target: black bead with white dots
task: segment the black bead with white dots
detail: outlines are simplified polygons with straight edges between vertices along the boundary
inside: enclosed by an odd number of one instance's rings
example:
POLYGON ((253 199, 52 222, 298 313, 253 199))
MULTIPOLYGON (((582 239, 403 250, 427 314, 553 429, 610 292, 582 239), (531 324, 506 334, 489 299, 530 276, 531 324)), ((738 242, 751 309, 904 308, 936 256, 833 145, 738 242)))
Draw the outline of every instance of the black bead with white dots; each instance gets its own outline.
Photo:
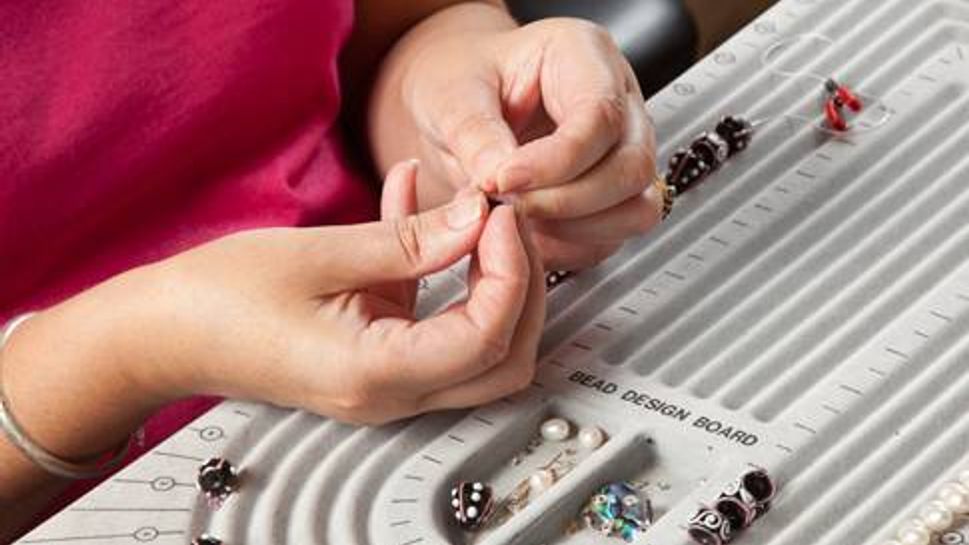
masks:
POLYGON ((452 488, 449 500, 454 518, 462 529, 466 531, 475 531, 481 528, 491 516, 494 508, 494 496, 491 487, 479 482, 462 481, 452 488))
POLYGON ((721 119, 713 132, 705 132, 695 138, 689 146, 676 151, 670 159, 665 180, 678 197, 699 183, 722 166, 725 161, 749 146, 753 131, 753 125, 744 119, 736 116, 728 116, 721 119))

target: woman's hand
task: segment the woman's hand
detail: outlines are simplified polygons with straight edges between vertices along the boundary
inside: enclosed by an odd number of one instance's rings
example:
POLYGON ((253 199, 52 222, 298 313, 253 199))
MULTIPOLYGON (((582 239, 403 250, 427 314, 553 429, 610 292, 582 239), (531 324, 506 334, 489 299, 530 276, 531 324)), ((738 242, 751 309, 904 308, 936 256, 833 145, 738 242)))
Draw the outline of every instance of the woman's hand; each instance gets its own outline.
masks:
POLYGON ((490 211, 481 192, 466 190, 445 206, 416 215, 416 162, 395 166, 386 180, 382 205, 384 221, 351 226, 263 229, 228 236, 158 263, 127 272, 36 316, 15 333, 3 355, 3 379, 14 410, 41 443, 63 457, 83 457, 111 447, 154 407, 185 395, 214 394, 267 401, 283 406, 298 407, 349 422, 380 423, 438 409, 471 407, 528 387, 534 375, 538 343, 544 320, 543 269, 511 206, 500 206, 490 211), (418 321, 413 314, 416 279, 449 266, 472 253, 468 299, 433 316, 418 321), (86 419, 67 418, 67 414, 86 414, 86 419))
POLYGON ((500 206, 490 213, 481 192, 463 192, 453 204, 414 216, 416 163, 395 166, 387 179, 382 206, 385 221, 370 224, 309 229, 274 229, 243 233, 219 240, 143 270, 141 297, 148 301, 137 323, 146 324, 138 352, 148 358, 153 383, 184 394, 203 392, 269 401, 280 405, 299 407, 346 421, 375 424, 437 409, 465 407, 485 403, 528 386, 534 374, 537 346, 545 314, 541 264, 532 257, 511 206, 500 206), (414 281, 446 267, 473 251, 469 299, 425 320, 413 316, 414 281))
MULTIPOLYGON (((352 226, 265 229, 234 234, 152 265, 132 270, 36 315, 18 328, 0 355, 0 376, 13 412, 34 440, 57 456, 81 461, 113 448, 159 405, 192 394, 214 394, 265 401, 308 410, 347 422, 380 423, 438 409, 461 408, 485 403, 527 387, 534 376, 538 343, 544 320, 544 290, 542 266, 511 206, 500 206, 490 212, 481 192, 467 190, 448 205, 416 215, 416 163, 395 166, 387 178, 382 205, 384 221, 352 226), (450 265, 472 253, 468 299, 421 321, 413 313, 416 279, 450 265)), ((14 531, 57 492, 58 485, 0 437, 0 503, 17 501, 23 508, 16 518, 0 520, 0 539, 14 531)))
POLYGON ((428 19, 403 39, 389 58, 374 95, 370 134, 379 164, 387 164, 405 154, 420 156, 428 168, 422 171, 421 199, 436 203, 469 184, 520 203, 533 224, 537 243, 547 267, 573 269, 593 265, 616 250, 626 238, 647 231, 661 219, 662 198, 651 185, 655 175, 654 134, 639 87, 629 66, 607 33, 593 24, 573 19, 548 19, 516 29, 495 7, 479 5, 450 8, 428 19), (411 126, 416 138, 401 138, 401 121, 411 126))

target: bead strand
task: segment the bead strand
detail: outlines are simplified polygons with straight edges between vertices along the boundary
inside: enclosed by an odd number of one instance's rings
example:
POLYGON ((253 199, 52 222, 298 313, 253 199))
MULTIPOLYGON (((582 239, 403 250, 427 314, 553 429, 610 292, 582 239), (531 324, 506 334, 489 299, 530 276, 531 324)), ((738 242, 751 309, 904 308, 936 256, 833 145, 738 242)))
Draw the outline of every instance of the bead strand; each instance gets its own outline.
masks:
POLYGON ((881 545, 930 545, 934 536, 940 535, 952 530, 959 516, 969 515, 969 467, 959 473, 956 480, 948 482, 941 486, 935 497, 922 506, 915 517, 903 522, 893 540, 886 541, 881 545))

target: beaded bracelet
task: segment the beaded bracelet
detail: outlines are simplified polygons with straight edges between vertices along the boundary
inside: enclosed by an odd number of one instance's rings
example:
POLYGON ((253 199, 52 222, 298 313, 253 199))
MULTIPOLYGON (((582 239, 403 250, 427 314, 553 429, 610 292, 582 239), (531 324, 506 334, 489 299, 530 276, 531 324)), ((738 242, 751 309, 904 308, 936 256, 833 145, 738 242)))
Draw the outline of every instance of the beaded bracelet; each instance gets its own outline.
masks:
MULTIPOLYGON (((130 448, 130 439, 109 456, 111 457, 103 462, 99 460, 89 464, 78 464, 63 459, 47 451, 29 436, 14 416, 3 388, 2 373, 2 365, 0 365, 0 428, 11 444, 36 465, 53 475, 75 480, 99 478, 109 473, 121 465, 130 448)), ((28 313, 17 316, 9 321, 0 334, 0 353, 17 328, 34 314, 28 313)))

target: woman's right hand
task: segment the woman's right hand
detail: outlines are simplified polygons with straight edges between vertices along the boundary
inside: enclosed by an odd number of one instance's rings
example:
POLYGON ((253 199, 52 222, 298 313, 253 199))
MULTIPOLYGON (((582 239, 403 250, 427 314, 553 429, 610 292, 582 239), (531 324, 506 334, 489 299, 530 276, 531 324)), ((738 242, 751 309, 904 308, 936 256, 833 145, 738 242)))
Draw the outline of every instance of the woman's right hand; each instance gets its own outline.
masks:
POLYGON ((541 265, 511 206, 501 206, 490 212, 481 193, 462 192, 452 204, 416 215, 416 163, 403 163, 392 169, 385 184, 381 222, 349 226, 265 229, 228 236, 156 264, 136 270, 91 292, 107 312, 120 310, 125 319, 122 361, 141 367, 140 383, 161 397, 202 393, 261 400, 301 408, 349 422, 380 423, 431 410, 466 407, 488 402, 526 387, 534 375, 537 346, 544 320, 544 286, 541 265), (420 321, 413 316, 414 284, 418 278, 446 267, 473 252, 468 300, 420 321))

